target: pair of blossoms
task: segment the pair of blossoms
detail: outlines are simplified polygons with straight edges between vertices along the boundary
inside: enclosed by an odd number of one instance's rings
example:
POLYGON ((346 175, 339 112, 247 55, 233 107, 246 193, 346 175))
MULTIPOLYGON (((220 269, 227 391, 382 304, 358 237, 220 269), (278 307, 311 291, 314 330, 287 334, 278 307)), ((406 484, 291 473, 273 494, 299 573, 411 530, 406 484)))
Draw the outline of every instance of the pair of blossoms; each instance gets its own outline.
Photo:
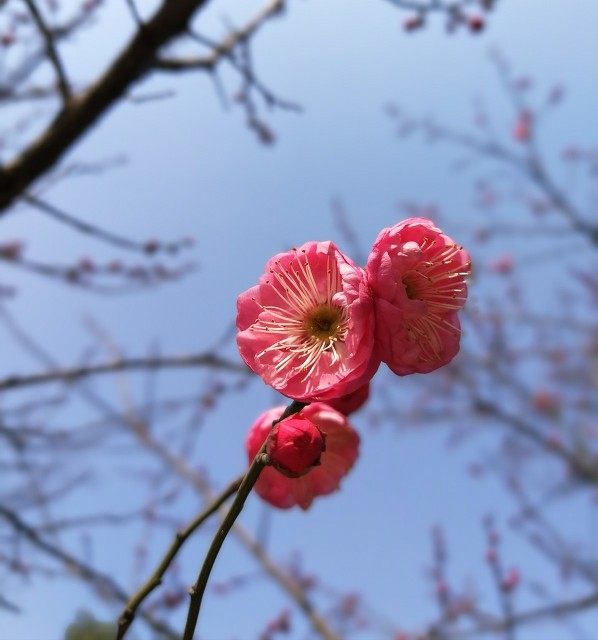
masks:
POLYGON ((265 442, 270 462, 258 479, 254 489, 262 498, 280 509, 297 505, 306 510, 315 496, 327 494, 337 489, 343 476, 350 470, 358 456, 359 436, 345 418, 367 400, 370 381, 383 361, 396 375, 431 372, 450 362, 458 352, 461 334, 458 312, 465 303, 467 292, 465 277, 470 273, 470 256, 427 218, 411 218, 383 230, 375 241, 365 269, 358 267, 331 242, 309 242, 297 249, 273 256, 256 286, 241 294, 237 302, 237 345, 244 362, 270 386, 291 399, 307 404, 300 412, 272 426, 282 414, 284 407, 273 408, 260 415, 251 428, 246 441, 247 456, 252 460, 265 442))

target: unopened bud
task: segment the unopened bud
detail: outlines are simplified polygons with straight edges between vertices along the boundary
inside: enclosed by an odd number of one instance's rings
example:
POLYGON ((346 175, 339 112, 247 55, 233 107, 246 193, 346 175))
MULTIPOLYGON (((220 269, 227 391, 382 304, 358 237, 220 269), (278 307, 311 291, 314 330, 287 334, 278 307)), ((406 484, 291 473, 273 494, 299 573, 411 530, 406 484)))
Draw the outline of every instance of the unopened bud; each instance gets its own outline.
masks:
POLYGON ((325 449, 325 436, 313 422, 299 415, 295 415, 275 425, 269 435, 266 450, 270 458, 270 465, 288 477, 299 477, 309 472, 311 468, 319 464, 321 456, 325 449))
POLYGON ((485 21, 480 15, 470 16, 467 22, 468 26, 471 31, 475 33, 479 32, 483 30, 485 26, 485 21))

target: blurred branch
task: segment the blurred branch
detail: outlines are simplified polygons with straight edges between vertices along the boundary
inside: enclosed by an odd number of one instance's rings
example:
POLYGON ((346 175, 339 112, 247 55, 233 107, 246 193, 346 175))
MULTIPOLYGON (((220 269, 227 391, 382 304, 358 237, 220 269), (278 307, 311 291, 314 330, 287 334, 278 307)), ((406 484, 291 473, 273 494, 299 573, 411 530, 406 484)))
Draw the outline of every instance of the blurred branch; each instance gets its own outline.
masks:
POLYGON ((169 368, 182 368, 205 367, 214 369, 246 374, 250 373, 249 369, 243 364, 230 361, 210 353, 187 356, 175 356, 136 358, 118 360, 108 363, 78 367, 67 369, 57 369, 35 374, 11 376, 0 380, 0 392, 5 391, 55 382, 70 383, 80 379, 97 375, 127 370, 151 370, 169 368))
POLYGON ((212 515, 233 495, 237 492, 243 477, 232 482, 210 505, 183 529, 177 532, 173 542, 163 557, 160 563, 150 578, 128 602, 125 609, 119 618, 117 640, 122 640, 134 619, 136 611, 150 593, 161 584, 163 576, 178 552, 190 535, 212 515))
MULTIPOLYGON (((45 540, 34 527, 30 526, 16 513, 0 504, 0 516, 20 534, 34 546, 60 562, 70 571, 93 586, 101 593, 108 593, 117 600, 126 603, 129 599, 127 594, 114 580, 111 576, 100 573, 87 564, 79 560, 59 547, 45 540)), ((173 630, 164 623, 156 619, 150 614, 142 611, 141 616, 150 627, 170 640, 177 640, 178 636, 173 630)))
POLYGON ((243 28, 232 31, 221 43, 215 43, 192 32, 188 35, 213 49, 212 53, 207 56, 181 59, 169 58, 157 58, 153 63, 154 67, 161 70, 168 71, 205 70, 211 71, 223 58, 230 59, 234 49, 239 45, 247 42, 268 19, 281 13, 284 9, 285 0, 273 0, 254 16, 243 28))
POLYGON ((459 640, 469 638, 477 637, 483 634, 503 632, 511 628, 533 623, 550 618, 556 618, 583 611, 598 606, 598 593, 594 593, 579 599, 554 603, 546 606, 515 614, 508 621, 489 621, 471 629, 461 631, 451 632, 448 637, 452 640, 459 640))
POLYGON ((4 212, 31 184, 53 166, 71 146, 78 139, 114 104, 123 96, 130 87, 152 69, 151 64, 160 48, 187 30, 189 22, 197 10, 207 5, 210 0, 164 0, 153 17, 139 29, 105 73, 88 89, 80 95, 73 97, 39 137, 15 159, 0 169, 0 212, 4 212))
POLYGON ((54 67, 57 77, 57 83, 62 96, 64 105, 67 105, 71 97, 70 90, 65 71, 57 50, 52 33, 47 26, 34 0, 24 0, 44 40, 47 56, 54 67))
POLYGON ((545 451, 563 460, 579 480, 591 484, 598 484, 598 465, 592 463, 583 459, 573 451, 568 450, 564 446, 551 443, 544 435, 519 417, 505 412, 496 404, 473 395, 472 402, 475 409, 481 415, 494 417, 517 434, 536 443, 545 451))
POLYGON ((586 236, 594 245, 598 245, 598 225, 585 218, 572 202, 557 186, 547 170, 530 134, 528 139, 520 140, 520 144, 525 144, 523 155, 514 151, 506 145, 491 138, 487 139, 470 133, 454 129, 429 119, 416 119, 408 118, 397 109, 391 108, 388 113, 399 123, 399 133, 404 136, 414 131, 420 131, 433 140, 440 140, 468 150, 479 156, 491 158, 510 166, 545 195, 549 204, 565 218, 574 230, 586 236))
POLYGON ((110 244, 125 249, 137 251, 146 254, 153 254, 161 251, 173 253, 177 252, 186 242, 170 243, 160 243, 156 241, 140 242, 133 241, 105 230, 101 228, 83 221, 40 199, 28 193, 21 194, 20 199, 37 209, 47 214, 56 220, 73 228, 82 233, 93 236, 110 244))

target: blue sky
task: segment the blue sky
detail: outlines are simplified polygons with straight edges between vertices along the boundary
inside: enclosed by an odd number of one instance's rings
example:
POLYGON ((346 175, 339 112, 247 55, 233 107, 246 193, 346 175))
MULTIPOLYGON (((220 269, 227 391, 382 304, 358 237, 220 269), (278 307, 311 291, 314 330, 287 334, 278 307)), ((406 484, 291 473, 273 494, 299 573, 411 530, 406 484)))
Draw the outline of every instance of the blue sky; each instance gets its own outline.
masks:
MULTIPOLYGON (((281 97, 301 103, 304 113, 261 112, 278 137, 268 149, 257 143, 238 107, 223 108, 209 76, 157 76, 133 89, 134 96, 173 91, 173 97, 139 104, 129 101, 120 104, 69 153, 65 163, 126 156, 126 163, 100 176, 66 179, 44 193, 48 200, 71 213, 129 237, 171 240, 192 235, 196 246, 180 258, 197 263, 196 274, 156 291, 104 298, 0 267, 0 281, 18 286, 19 294, 6 307, 62 366, 75 362, 85 348, 95 345, 99 361, 111 355, 89 328, 90 318, 130 355, 147 353, 149 345, 163 353, 189 353, 211 348, 234 319, 236 295, 256 282, 267 259, 276 252, 309 240, 333 240, 343 247, 343 237, 331 213, 331 201, 340 198, 366 252, 381 228, 398 222, 400 202, 440 203, 445 230, 463 243, 475 219, 470 185, 477 169, 464 175, 450 168, 458 153, 450 148, 397 138, 384 109, 391 103, 463 128, 470 125, 473 99, 482 98, 507 139, 514 120, 488 55, 492 47, 500 48, 520 74, 534 77, 537 96, 561 82, 567 89, 566 105, 545 124, 545 148, 555 155, 564 142, 595 140, 598 93, 596 78, 598 6, 590 0, 552 2, 503 0, 489 19, 485 33, 445 35, 440 17, 421 33, 405 34, 400 26, 405 16, 385 2, 291 1, 287 14, 266 26, 256 40, 252 55, 262 80, 281 97)), ((437 521, 444 524, 457 583, 471 580, 490 603, 493 595, 481 562, 485 547, 480 518, 490 510, 505 518, 511 506, 494 478, 473 483, 464 470, 477 450, 491 447, 488 437, 447 454, 446 428, 412 430, 400 436, 390 427, 374 432, 357 416, 363 440, 362 457, 340 493, 319 502, 307 513, 271 513, 268 550, 283 561, 301 548, 304 565, 338 589, 363 590, 379 611, 410 629, 430 619, 433 603, 423 569, 430 560, 429 530, 437 521)), ((112 610, 94 601, 76 580, 10 586, 12 599, 22 604, 25 614, 17 617, 0 612, 2 635, 7 640, 55 640, 81 607, 106 620, 112 610)), ((243 436, 253 417, 278 399, 256 380, 242 396, 230 395, 199 433, 192 463, 213 460, 212 476, 222 485, 244 468, 243 436)), ((54 224, 35 211, 17 208, 0 226, 0 241, 23 237, 32 258, 73 261, 86 254, 101 262, 116 256, 118 252, 54 224)), ((227 598, 209 597, 201 627, 202 638, 253 638, 268 617, 286 604, 283 596, 265 582, 227 598)), ((129 457, 82 463, 95 471, 96 480, 64 503, 65 510, 89 514, 91 504, 125 512, 147 496, 120 474, 129 457)), ((125 37, 131 25, 123 3, 109 3, 102 23, 64 49, 75 77, 84 81, 111 56, 109 45, 125 37)), ((127 532, 100 531, 94 553, 103 569, 116 573, 132 589, 132 547, 143 531, 133 528, 127 532)), ((214 3, 199 30, 213 36, 223 33, 223 15, 241 22, 259 3, 214 3)), ((37 370, 41 365, 15 345, 10 333, 0 325, 4 374, 37 370)), ((232 540, 224 546, 214 580, 257 569, 232 540)), ((175 372, 160 376, 163 391, 194 393, 203 383, 202 373, 175 372)), ((517 540, 507 543, 513 559, 548 582, 555 577, 517 540)), ((193 582, 207 538, 203 535, 184 554, 184 581, 193 582)), ((569 507, 582 536, 596 531, 596 519, 582 503, 569 507)), ((57 417, 72 426, 90 412, 83 399, 57 417)), ((105 380, 96 387, 114 406, 119 406, 120 380, 105 380)), ((265 510, 252 498, 243 521, 255 529, 265 510)), ((157 559, 170 536, 158 531, 150 540, 150 558, 157 559)), ((230 95, 238 81, 229 70, 222 70, 222 84, 230 95)), ((134 377, 127 381, 137 399, 142 397, 143 383, 134 377)), ((179 517, 191 517, 198 506, 188 497, 179 517)), ((80 539, 68 538, 73 551, 80 551, 80 539)), ((526 249, 511 238, 508 251, 526 249)), ((489 252, 501 255, 506 247, 492 245, 489 252)), ((396 379, 397 398, 405 386, 396 379)), ((485 293, 471 288, 475 300, 485 293)))

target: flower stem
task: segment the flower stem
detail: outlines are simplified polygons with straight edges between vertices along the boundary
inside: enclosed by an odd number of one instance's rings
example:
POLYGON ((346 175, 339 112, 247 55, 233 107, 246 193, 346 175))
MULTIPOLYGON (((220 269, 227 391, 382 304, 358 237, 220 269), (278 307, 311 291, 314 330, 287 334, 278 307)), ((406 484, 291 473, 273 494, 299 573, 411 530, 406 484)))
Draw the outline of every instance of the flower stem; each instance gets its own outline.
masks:
MULTIPOLYGON (((198 619, 202 601, 210 574, 223 543, 242 509, 247 498, 263 469, 268 464, 269 458, 265 451, 267 438, 258 452, 244 477, 238 490, 236 496, 213 539, 196 582, 190 589, 190 604, 183 636, 183 640, 192 640, 198 619)), ((273 422, 273 426, 290 416, 299 412, 307 403, 293 401, 278 419, 273 422)))

